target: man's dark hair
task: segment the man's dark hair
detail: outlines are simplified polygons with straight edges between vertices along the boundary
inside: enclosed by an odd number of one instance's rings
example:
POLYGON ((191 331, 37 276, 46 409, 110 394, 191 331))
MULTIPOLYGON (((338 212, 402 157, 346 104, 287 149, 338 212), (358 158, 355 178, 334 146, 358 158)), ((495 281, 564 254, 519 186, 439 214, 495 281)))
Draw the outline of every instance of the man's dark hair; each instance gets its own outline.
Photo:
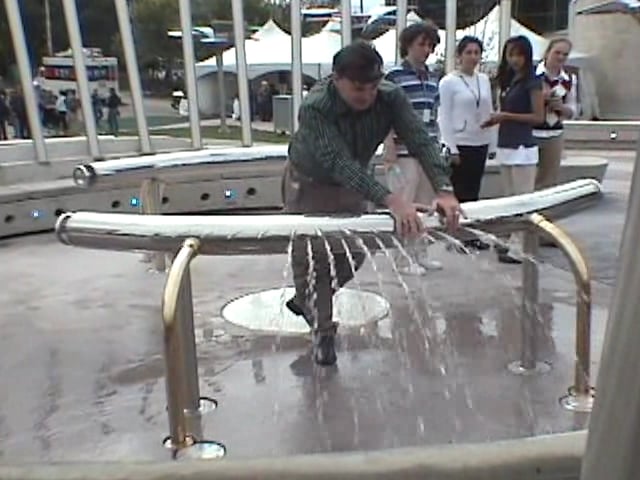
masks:
POLYGON ((431 21, 425 21, 408 25, 400 34, 399 39, 400 47, 399 45, 400 56, 403 58, 407 56, 409 47, 418 39, 424 37, 431 43, 432 47, 437 46, 440 42, 440 38, 437 27, 431 21))
POLYGON ((359 39, 358 41, 346 46, 340 50, 334 55, 332 69, 335 75, 346 78, 354 82, 363 83, 363 84, 376 82, 383 77, 383 62, 382 58, 375 48, 370 44, 359 39))

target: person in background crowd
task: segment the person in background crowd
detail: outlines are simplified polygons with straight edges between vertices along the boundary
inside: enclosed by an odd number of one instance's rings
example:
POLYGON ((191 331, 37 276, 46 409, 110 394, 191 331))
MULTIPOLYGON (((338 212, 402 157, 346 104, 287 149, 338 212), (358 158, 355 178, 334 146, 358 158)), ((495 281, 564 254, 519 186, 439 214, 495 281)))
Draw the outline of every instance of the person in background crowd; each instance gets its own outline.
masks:
MULTIPOLYGON (((492 116, 493 110, 492 89, 489 77, 485 74, 477 71, 483 52, 483 43, 477 37, 466 36, 461 39, 456 48, 458 64, 457 70, 448 74, 440 80, 439 89, 440 105, 438 118, 442 140, 448 151, 452 170, 451 179, 456 197, 461 202, 478 200, 487 157, 490 152, 495 154, 497 136, 494 128, 482 128, 482 124, 492 116)), ((482 250, 488 249, 490 245, 476 238, 463 241, 466 247, 482 250)))
POLYGON ((91 98, 92 109, 97 129, 99 130, 101 122, 104 116, 103 107, 103 103, 97 89, 94 89, 92 93, 91 98))
MULTIPOLYGON (((437 27, 427 22, 419 22, 406 27, 399 36, 401 63, 387 72, 386 79, 400 86, 410 100, 412 108, 424 124, 431 139, 437 145, 439 136, 437 123, 438 89, 437 79, 429 70, 426 61, 440 41, 437 27)), ((394 131, 385 139, 383 156, 390 188, 401 195, 408 202, 428 205, 434 200, 435 192, 419 161, 410 154, 406 146, 398 138, 394 131)), ((416 261, 411 263, 400 251, 395 261, 403 273, 418 275, 425 274, 428 269, 434 270, 443 268, 441 264, 427 259, 427 246, 423 239, 410 239, 407 248, 408 252, 416 261)))
POLYGON ((7 140, 9 139, 7 129, 7 124, 10 120, 11 116, 11 111, 7 102, 6 91, 0 89, 0 141, 7 140))
POLYGON ((19 86, 10 96, 9 101, 9 107, 13 114, 15 137, 19 139, 26 139, 30 138, 30 134, 25 101, 22 90, 19 86))
MULTIPOLYGON (((334 55, 332 77, 315 86, 302 102, 299 112, 299 128, 291 137, 282 185, 285 211, 289 213, 358 215, 364 212, 367 201, 388 207, 396 220, 398 233, 403 237, 420 235, 424 230, 417 210, 422 207, 389 190, 372 176, 368 167, 378 146, 393 129, 412 156, 416 158, 437 192, 433 205, 446 216, 448 228, 455 230, 461 210, 450 185, 448 163, 441 157, 437 143, 428 133, 424 122, 416 115, 401 88, 383 79, 382 58, 371 45, 360 41, 343 48, 334 55)), ((313 353, 315 362, 321 365, 336 364, 335 339, 337 327, 333 320, 333 294, 351 280, 367 255, 352 237, 344 238, 350 253, 345 253, 345 244, 338 238, 309 237, 300 235, 293 238, 291 260, 295 289, 295 296, 286 302, 287 308, 306 322, 313 331, 313 353)))
POLYGON ((68 118, 68 105, 66 100, 67 92, 65 91, 60 91, 56 101, 56 110, 58 117, 58 124, 60 131, 63 135, 67 134, 69 129, 68 118))
POLYGON ((119 96, 116 92, 114 88, 110 88, 109 92, 109 96, 107 99, 107 107, 108 111, 107 118, 109 127, 109 131, 113 136, 118 136, 119 130, 119 119, 118 121, 120 115, 119 108, 122 104, 121 98, 119 96))
POLYGON ((555 185, 558 180, 559 169, 563 152, 563 120, 574 118, 578 114, 577 95, 577 76, 568 73, 563 69, 571 51, 572 45, 568 39, 560 38, 551 40, 545 52, 543 61, 539 63, 536 72, 542 80, 543 90, 543 96, 545 103, 545 121, 534 128, 534 133, 539 149, 539 160, 535 186, 537 190, 555 185))
MULTIPOLYGON (((521 35, 509 38, 503 49, 501 62, 498 71, 498 84, 500 92, 500 111, 491 115, 483 124, 484 129, 499 124, 498 137, 497 159, 500 165, 504 194, 511 195, 534 192, 538 157, 538 149, 533 133, 533 126, 543 122, 545 110, 541 79, 536 76, 533 61, 533 51, 531 43, 526 37, 521 35)), ((498 248, 498 260, 502 263, 521 263, 520 259, 513 255, 508 248, 498 248)))

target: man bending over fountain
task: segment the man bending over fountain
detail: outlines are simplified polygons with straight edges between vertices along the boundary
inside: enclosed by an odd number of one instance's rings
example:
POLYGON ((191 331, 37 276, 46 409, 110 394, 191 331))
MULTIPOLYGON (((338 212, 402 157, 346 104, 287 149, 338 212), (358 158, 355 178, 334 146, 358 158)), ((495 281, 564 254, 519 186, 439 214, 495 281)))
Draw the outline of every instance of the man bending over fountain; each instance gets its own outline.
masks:
MULTIPOLYGON (((372 46, 363 42, 356 42, 340 50, 333 57, 333 77, 315 86, 304 99, 299 111, 299 128, 292 137, 289 147, 289 156, 283 179, 284 210, 290 213, 328 214, 364 214, 367 201, 390 208, 401 236, 417 236, 424 230, 418 212, 429 207, 408 202, 373 178, 368 166, 377 148, 392 129, 419 163, 438 193, 432 206, 444 215, 450 228, 457 226, 460 209, 449 181, 449 166, 442 158, 437 144, 429 135, 423 122, 415 113, 402 88, 383 79, 382 58, 372 46)), ((315 362, 321 365, 334 365, 337 360, 334 342, 337 326, 333 321, 332 301, 334 293, 351 280, 364 261, 366 254, 354 238, 342 240, 317 237, 311 239, 299 237, 294 239, 292 247, 292 268, 296 294, 286 305, 295 314, 303 317, 313 331, 313 351, 315 362)))

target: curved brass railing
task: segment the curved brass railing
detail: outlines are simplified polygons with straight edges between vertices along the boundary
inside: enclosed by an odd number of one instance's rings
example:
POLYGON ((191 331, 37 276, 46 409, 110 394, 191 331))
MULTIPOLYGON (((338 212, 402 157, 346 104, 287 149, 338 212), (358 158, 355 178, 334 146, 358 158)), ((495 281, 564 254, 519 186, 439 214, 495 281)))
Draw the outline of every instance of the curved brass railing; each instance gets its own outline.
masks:
POLYGON ((594 391, 590 384, 591 314, 592 297, 591 292, 591 274, 587 261, 577 245, 566 232, 540 214, 534 213, 529 216, 531 223, 539 230, 551 238, 558 246, 568 260, 576 282, 576 342, 575 346, 576 356, 574 378, 574 385, 570 387, 568 395, 561 399, 562 405, 569 410, 585 412, 591 411, 594 399, 594 391))

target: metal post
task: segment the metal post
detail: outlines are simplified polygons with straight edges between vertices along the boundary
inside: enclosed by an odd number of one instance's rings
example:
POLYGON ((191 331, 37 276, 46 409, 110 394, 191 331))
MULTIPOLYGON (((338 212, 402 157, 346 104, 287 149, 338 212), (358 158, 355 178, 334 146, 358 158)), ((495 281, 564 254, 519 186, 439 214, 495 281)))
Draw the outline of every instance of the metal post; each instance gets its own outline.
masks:
POLYGON ((399 49, 400 45, 399 38, 402 31, 407 25, 408 4, 408 0, 397 0, 396 5, 396 63, 399 64, 401 60, 399 49))
POLYGON ((180 0, 179 7, 182 36, 184 75, 186 85, 192 146, 196 149, 201 149, 203 145, 200 127, 200 120, 198 102, 196 73, 195 68, 195 58, 193 38, 193 31, 191 9, 191 0, 180 0))
POLYGON ((226 106, 226 87, 225 82, 223 58, 221 50, 216 50, 216 62, 220 109, 220 131, 226 134, 229 130, 227 125, 226 106))
POLYGON ((591 305, 591 274, 586 260, 573 240, 561 229, 539 214, 532 214, 529 219, 539 230, 553 239, 562 251, 569 262, 573 273, 576 285, 576 336, 575 345, 576 357, 574 371, 574 383, 569 389, 568 395, 561 398, 561 405, 568 410, 583 412, 588 412, 592 410, 594 399, 594 391, 590 384, 591 305))
POLYGON ((10 28, 19 71, 22 90, 27 111, 27 119, 29 123, 30 135, 33 140, 37 161, 43 163, 48 162, 45 140, 44 139, 38 105, 34 89, 32 73, 29 57, 18 0, 5 0, 5 7, 10 28))
POLYGON ((190 275, 190 264, 197 255, 201 244, 195 237, 185 240, 176 256, 167 277, 162 299, 162 314, 164 330, 165 361, 166 369, 166 392, 170 430, 169 445, 176 456, 183 449, 196 445, 204 446, 198 452, 208 458, 219 458, 225 455, 226 450, 222 443, 203 441, 200 417, 200 404, 196 350, 193 323, 193 308, 190 275))
POLYGON ((445 50, 445 70, 447 74, 455 69, 456 30, 457 28, 457 0, 447 0, 446 5, 446 24, 445 31, 446 29, 445 50))
POLYGON ((571 42, 575 43, 575 24, 577 8, 577 0, 569 0, 568 9, 568 22, 567 29, 568 37, 571 42))
MULTIPOLYGON (((196 351, 195 331, 193 313, 193 305, 190 270, 187 265, 178 298, 177 321, 182 325, 184 346, 183 345, 185 364, 185 380, 187 387, 187 394, 185 400, 185 409, 195 413, 199 412, 200 404, 200 394, 198 374, 198 365, 196 351)), ((189 248, 193 248, 192 244, 189 248)))
POLYGON ((519 360, 510 364, 509 368, 512 373, 524 375, 543 373, 549 370, 549 365, 538 361, 537 334, 538 330, 539 275, 538 268, 535 258, 538 252, 539 242, 537 232, 529 226, 523 233, 523 252, 524 256, 522 270, 522 280, 521 319, 521 355, 519 360))
POLYGON ((638 146, 629 197, 629 201, 621 244, 617 280, 609 315, 597 382, 598 386, 598 398, 591 415, 586 450, 582 463, 582 480, 622 479, 627 480, 640 478, 640 457, 637 452, 640 441, 640 390, 637 386, 637 367, 640 363, 640 350, 637 345, 640 334, 640 304, 637 300, 640 286, 640 266, 635 259, 640 241, 640 140, 638 146))
POLYGON ((302 37, 301 18, 301 4, 300 0, 291 0, 290 4, 291 16, 291 33, 292 55, 292 87, 293 92, 292 99, 292 134, 298 129, 298 113, 300 105, 302 101, 302 45, 301 41, 302 37))
POLYGON ((250 107, 249 84, 248 71, 246 62, 245 39, 245 30, 243 4, 242 0, 232 0, 232 11, 234 35, 236 55, 236 64, 238 83, 238 89, 241 112, 242 145, 248 147, 252 145, 251 116, 250 107))
POLYGON ((511 0, 500 0, 500 7, 499 14, 500 12, 499 34, 500 50, 502 50, 507 40, 511 34, 512 3, 511 0))
POLYGON ((52 29, 51 23, 51 19, 50 0, 45 0, 44 4, 45 14, 45 28, 46 32, 47 52, 49 56, 53 55, 52 29))
POLYGON ((98 160, 101 157, 95 120, 85 61, 83 45, 76 6, 76 0, 62 0, 62 4, 70 43, 72 49, 74 69, 79 92, 84 125, 91 157, 98 160))
POLYGON ((352 43, 352 29, 351 6, 351 0, 341 0, 341 26, 342 48, 352 43))
MULTIPOLYGON (((141 204, 141 209, 143 214, 152 215, 161 214, 163 184, 154 178, 143 181, 140 194, 141 204)), ((153 263, 153 269, 158 272, 164 272, 167 268, 165 254, 161 252, 149 252, 144 255, 143 260, 148 263, 153 263)))
POLYGON ((127 0, 115 0, 115 5, 125 59, 134 112, 140 141, 141 152, 145 154, 151 153, 152 149, 146 116, 144 111, 142 87, 140 77, 138 63, 136 55, 128 4, 127 0))

